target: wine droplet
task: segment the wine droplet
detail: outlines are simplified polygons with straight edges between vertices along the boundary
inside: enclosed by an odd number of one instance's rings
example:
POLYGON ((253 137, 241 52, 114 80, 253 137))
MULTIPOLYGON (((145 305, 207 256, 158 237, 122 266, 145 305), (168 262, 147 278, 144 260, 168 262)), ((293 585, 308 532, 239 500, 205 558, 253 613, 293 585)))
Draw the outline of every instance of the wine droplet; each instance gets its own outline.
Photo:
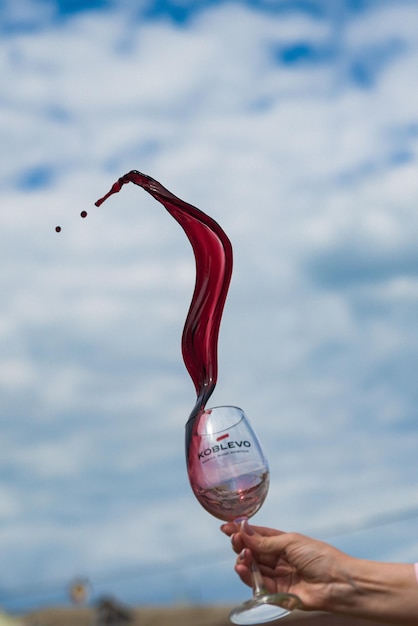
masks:
POLYGON ((61 228, 60 226, 56 226, 55 229, 55 230, 57 233, 61 232, 61 228))
POLYGON ((88 214, 87 211, 83 210, 84 211, 81 211, 80 215, 82 218, 86 218, 88 214))

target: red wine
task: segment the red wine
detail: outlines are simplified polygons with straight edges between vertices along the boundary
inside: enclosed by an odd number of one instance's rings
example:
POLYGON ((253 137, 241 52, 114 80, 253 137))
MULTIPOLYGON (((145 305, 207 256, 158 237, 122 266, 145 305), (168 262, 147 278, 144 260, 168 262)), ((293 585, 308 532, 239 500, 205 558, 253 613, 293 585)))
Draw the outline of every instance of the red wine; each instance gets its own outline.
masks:
POLYGON ((220 323, 232 273, 233 256, 231 243, 225 233, 216 221, 196 207, 175 196, 154 179, 136 170, 133 170, 118 179, 107 194, 96 202, 96 206, 100 206, 109 196, 120 191, 123 185, 130 182, 140 186, 162 204, 184 230, 192 246, 196 264, 196 276, 194 292, 183 330, 182 341, 183 360, 195 386, 197 397, 196 404, 190 416, 189 421, 203 410, 216 385, 218 372, 217 359, 217 346, 220 323))
POLYGON ((269 476, 268 472, 253 472, 238 477, 216 486, 209 488, 195 488, 194 491, 196 497, 204 509, 217 518, 226 521, 232 521, 242 518, 247 518, 253 516, 259 509, 263 503, 267 494, 269 485, 269 476))
MULTIPOLYGON (((84 211, 81 211, 80 215, 82 218, 86 218, 88 214, 87 211, 83 210, 84 211)), ((58 233, 62 231, 61 226, 59 226, 59 225, 55 227, 55 231, 58 233)))

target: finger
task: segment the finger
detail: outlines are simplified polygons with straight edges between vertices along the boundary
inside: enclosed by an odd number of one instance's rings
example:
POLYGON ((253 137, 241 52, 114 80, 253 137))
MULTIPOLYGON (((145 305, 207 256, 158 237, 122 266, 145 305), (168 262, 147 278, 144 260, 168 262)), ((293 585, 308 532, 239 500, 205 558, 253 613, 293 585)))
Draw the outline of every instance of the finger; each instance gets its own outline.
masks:
POLYGON ((293 568, 287 563, 283 561, 272 563, 267 560, 257 560, 259 568, 263 576, 274 578, 280 578, 287 577, 293 573, 293 568))
POLYGON ((244 583, 249 586, 252 586, 252 576, 250 567, 252 558, 251 552, 247 549, 243 549, 239 554, 236 561, 235 570, 236 572, 244 583))
POLYGON ((249 549, 244 548, 238 555, 237 559, 236 560, 237 564, 244 564, 248 566, 250 566, 252 559, 252 555, 249 549))
POLYGON ((243 583, 250 587, 252 587, 252 581, 251 572, 248 566, 244 565, 246 564, 237 563, 235 566, 235 570, 239 577, 243 583))
POLYGON ((220 527, 221 532, 222 532, 228 536, 230 536, 238 531, 238 529, 237 525, 233 522, 227 522, 229 523, 222 524, 220 527))
MULTIPOLYGON (((286 552, 289 546, 292 542, 293 533, 281 533, 270 536, 265 536, 259 535, 249 524, 243 523, 240 529, 239 536, 241 538, 243 547, 248 548, 255 556, 260 565, 262 565, 274 571, 280 562, 284 565, 288 565, 288 561, 286 552)), ((235 547, 240 548, 241 546, 235 539, 235 547)))
POLYGON ((231 536, 231 544, 234 551, 238 554, 243 550, 245 546, 239 533, 236 533, 231 536))
MULTIPOLYGON (((285 531, 278 530, 266 527, 254 525, 251 524, 251 528, 255 530, 259 534, 263 536, 268 536, 272 537, 278 535, 284 534, 285 531)), ((228 522, 221 525, 220 530, 226 535, 230 536, 236 532, 238 532, 241 526, 241 523, 232 522, 228 522)))
MULTIPOLYGON (((235 566, 235 570, 242 582, 250 587, 253 587, 253 575, 250 563, 249 565, 244 557, 244 559, 238 558, 235 566)), ((265 586, 269 593, 274 593, 276 590, 276 584, 274 576, 274 572, 271 570, 265 570, 261 569, 261 574, 263 578, 263 582, 265 586)))
POLYGON ((230 537, 233 550, 238 554, 241 552, 244 547, 243 542, 237 530, 238 530, 237 526, 233 523, 223 524, 220 528, 221 530, 225 534, 230 537))
MULTIPOLYGON (((274 531, 265 535, 259 533, 258 530, 261 527, 254 527, 249 525, 247 521, 243 521, 240 527, 239 533, 244 545, 256 554, 275 555, 277 559, 284 554, 290 539, 290 534, 280 531, 274 531)), ((262 529, 269 531, 272 529, 262 529)))
MULTIPOLYGON (((254 560, 254 556, 249 549, 245 548, 238 554, 236 561, 236 566, 246 567, 250 572, 252 568, 252 561, 254 560)), ((275 575, 275 569, 264 565, 257 561, 257 567, 260 571, 263 576, 271 578, 275 575)))
MULTIPOLYGON (((251 524, 250 527, 258 534, 262 536, 268 537, 272 537, 280 535, 286 534, 286 531, 285 531, 274 529, 267 527, 259 526, 251 524)), ((240 528, 242 525, 241 523, 240 528)))

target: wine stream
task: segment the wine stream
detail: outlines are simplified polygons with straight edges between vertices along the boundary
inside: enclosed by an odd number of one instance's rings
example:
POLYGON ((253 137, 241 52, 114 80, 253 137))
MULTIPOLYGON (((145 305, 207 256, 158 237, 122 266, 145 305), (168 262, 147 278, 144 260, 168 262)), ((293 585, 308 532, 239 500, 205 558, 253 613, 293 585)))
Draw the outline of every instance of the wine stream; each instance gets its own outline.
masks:
POLYGON ((196 277, 194 291, 184 327, 181 341, 183 359, 188 372, 194 384, 197 396, 195 405, 186 424, 186 449, 188 449, 195 419, 204 409, 216 385, 218 373, 217 351, 220 323, 232 273, 233 258, 232 247, 228 237, 216 221, 196 207, 175 196, 154 179, 136 170, 133 170, 118 179, 107 194, 97 201, 95 206, 100 206, 108 197, 120 191, 124 184, 131 182, 141 187, 159 201, 182 227, 192 246, 196 264, 196 277))

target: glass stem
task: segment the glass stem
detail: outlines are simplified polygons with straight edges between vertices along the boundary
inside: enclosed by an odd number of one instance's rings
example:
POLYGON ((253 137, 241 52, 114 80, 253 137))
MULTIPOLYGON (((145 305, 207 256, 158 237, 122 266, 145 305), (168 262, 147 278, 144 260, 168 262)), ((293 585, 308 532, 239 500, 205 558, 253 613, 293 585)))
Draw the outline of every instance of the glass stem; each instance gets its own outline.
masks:
POLYGON ((267 591, 263 583, 262 575, 256 562, 252 557, 251 564, 251 572, 253 593, 254 597, 259 597, 265 595, 267 591))
MULTIPOLYGON (((264 586, 262 576, 258 565, 253 556, 252 557, 250 566, 252 583, 253 595, 255 598, 260 597, 268 593, 266 587, 264 586)), ((249 518, 244 516, 234 520, 236 525, 240 525, 243 521, 247 522, 249 518)))

